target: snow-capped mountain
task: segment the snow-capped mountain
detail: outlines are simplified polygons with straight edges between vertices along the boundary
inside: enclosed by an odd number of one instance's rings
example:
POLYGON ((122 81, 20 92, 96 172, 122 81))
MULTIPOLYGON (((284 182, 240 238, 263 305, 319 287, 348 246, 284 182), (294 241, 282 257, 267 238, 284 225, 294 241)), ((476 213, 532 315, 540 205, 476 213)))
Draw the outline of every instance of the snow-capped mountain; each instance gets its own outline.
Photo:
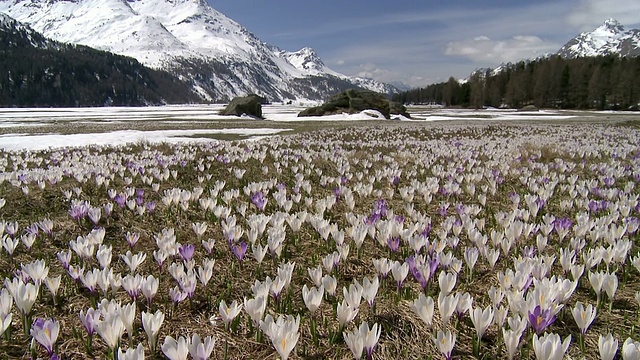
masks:
POLYGON ((617 54, 621 56, 629 56, 634 57, 640 55, 640 30, 636 29, 625 31, 624 26, 614 19, 608 19, 601 26, 590 32, 584 32, 569 41, 559 50, 557 54, 565 58, 573 58, 617 54))
POLYGON ((272 100, 301 99, 320 99, 348 87, 358 86, 387 93, 395 91, 392 86, 372 80, 345 76, 327 68, 317 54, 311 48, 304 48, 296 52, 284 51, 259 39, 245 28, 211 7, 205 0, 0 0, 0 11, 30 26, 47 37, 63 42, 86 45, 95 48, 133 57, 145 65, 170 71, 191 82, 195 89, 205 98, 215 100, 227 100, 234 96, 256 93, 272 100))

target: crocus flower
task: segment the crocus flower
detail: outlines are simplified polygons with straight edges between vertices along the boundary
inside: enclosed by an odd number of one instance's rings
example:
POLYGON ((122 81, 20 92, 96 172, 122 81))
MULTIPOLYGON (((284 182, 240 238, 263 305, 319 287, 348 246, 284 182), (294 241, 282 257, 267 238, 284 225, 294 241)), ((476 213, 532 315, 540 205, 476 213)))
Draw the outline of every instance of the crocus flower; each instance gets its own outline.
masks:
POLYGON ((379 280, 377 276, 375 276, 372 281, 365 277, 363 280, 363 290, 362 297, 366 300, 370 307, 373 307, 373 304, 378 291, 379 285, 379 280))
POLYGON ((371 360, 373 352, 378 341, 381 331, 381 329, 376 322, 371 329, 366 321, 361 324, 359 328, 360 335, 362 338, 367 360, 371 360))
POLYGON ((483 310, 483 309, 479 307, 475 308, 470 312, 470 316, 473 324, 475 328, 478 339, 481 339, 485 332, 492 323, 494 314, 491 306, 489 306, 483 310))
POLYGON ((551 333, 551 334, 546 333, 540 337, 536 334, 534 334, 533 339, 534 350, 537 360, 561 360, 563 359, 571 341, 571 334, 562 342, 560 335, 551 333))
POLYGON ((338 304, 336 310, 339 323, 341 329, 343 328, 357 316, 359 309, 351 307, 346 300, 344 300, 338 304))
POLYGON ((187 360, 189 352, 187 341, 184 337, 180 336, 177 340, 170 336, 166 336, 161 348, 163 353, 171 360, 187 360))
POLYGON ((133 249, 134 245, 138 242, 140 235, 137 233, 126 232, 125 238, 127 242, 129 245, 130 249, 133 249))
POLYGON ((242 304, 238 304, 238 302, 234 300, 228 307, 226 303, 223 299, 219 305, 219 311, 224 323, 225 323, 225 327, 229 327, 229 325, 235 318, 240 312, 242 308, 242 304))
POLYGON ((157 292, 159 287, 159 279, 154 277, 153 275, 149 275, 147 278, 142 281, 141 286, 141 291, 145 297, 147 301, 147 306, 150 307, 153 299, 157 292))
POLYGON ((33 324, 30 330, 30 335, 39 343, 44 347, 48 354, 50 356, 54 354, 54 349, 56 341, 58 336, 59 330, 59 323, 54 319, 46 319, 38 318, 33 324))
POLYGON ((266 199, 263 193, 261 192, 256 192, 251 196, 251 200, 258 210, 263 211, 266 205, 266 199))
POLYGON ((387 244, 392 252, 397 252, 399 249, 400 243, 400 239, 397 237, 391 237, 387 240, 387 244))
POLYGON ((120 256, 121 258, 129 268, 132 274, 134 273, 138 266, 144 262, 146 258, 147 254, 144 252, 140 252, 134 255, 129 249, 125 254, 121 254, 120 256))
POLYGON ((174 304, 177 304, 186 299, 187 295, 187 293, 181 291, 179 287, 175 285, 175 287, 169 290, 169 294, 174 304))
POLYGON ((355 359, 357 360, 361 359, 364 348, 364 340, 361 335, 358 329, 353 330, 355 331, 349 332, 343 332, 343 335, 345 342, 351 351, 355 359))
POLYGON ((420 293, 418 298, 414 300, 411 304, 411 308, 418 317, 430 328, 432 327, 432 322, 434 310, 434 302, 433 298, 425 296, 424 293, 420 293))
POLYGON ((193 258, 195 250, 195 246, 192 244, 184 244, 178 248, 179 253, 183 260, 186 262, 190 261, 193 258))
POLYGON ((604 360, 613 360, 617 352, 618 348, 618 341, 613 337, 611 333, 606 336, 599 335, 598 347, 601 359, 604 360))
POLYGON ((392 266, 391 270, 393 277, 396 282, 396 283, 398 290, 400 290, 405 279, 408 274, 409 270, 409 266, 406 262, 404 263, 400 263, 399 261, 395 261, 392 266))
POLYGON ((522 333, 513 329, 507 330, 504 328, 502 328, 504 343, 507 351, 508 359, 511 360, 514 358, 516 353, 517 353, 518 347, 522 333))
POLYGON ((457 307, 458 302, 460 298, 459 295, 449 294, 451 295, 445 295, 442 293, 440 293, 438 299, 438 306, 443 324, 448 324, 449 320, 453 314, 457 307))
POLYGON ((241 242, 237 244, 231 245, 231 249, 233 253, 240 262, 242 262, 247 250, 247 244, 243 241, 241 241, 241 242))
POLYGON ((21 281, 18 281, 17 286, 14 293, 12 293, 15 303, 19 310, 25 315, 29 315, 30 311, 36 300, 39 292, 39 289, 36 285, 29 283, 26 284, 21 281))
POLYGON ((117 359, 120 360, 143 360, 145 359, 144 348, 141 343, 135 348, 131 347, 125 351, 124 350, 123 352, 121 348, 118 348, 118 352, 117 359))
POLYGON ((148 312, 142 312, 142 322, 143 328, 146 334, 147 334, 149 346, 152 352, 155 352, 157 340, 157 336, 164 320, 164 314, 158 309, 155 314, 148 312))
POLYGON ((96 311, 92 308, 89 308, 85 314, 83 310, 81 310, 79 316, 82 324, 90 337, 95 333, 95 324, 99 321, 100 317, 100 313, 96 311))
POLYGON ((57 257, 59 261, 65 270, 69 269, 70 262, 72 254, 71 250, 66 250, 68 251, 60 251, 57 253, 57 257))
POLYGON ((245 298, 244 301, 244 306, 245 310, 249 315, 253 322, 258 325, 262 319, 265 311, 266 310, 267 300, 265 296, 259 296, 253 299, 249 299, 245 298))
POLYGON ((635 341, 631 338, 627 338, 623 344, 622 351, 622 358, 625 360, 636 360, 640 359, 640 342, 635 341))
POLYGON ((95 324, 94 324, 96 331, 101 337, 112 351, 115 351, 121 337, 124 332, 125 328, 123 321, 121 319, 119 314, 109 314, 109 312, 103 321, 99 321, 95 324))
POLYGON ((584 304, 578 301, 575 306, 572 310, 572 314, 576 323, 580 329, 582 335, 585 335, 587 330, 595 318, 597 314, 597 309, 590 304, 588 304, 585 308, 584 304))
POLYGON ((456 338, 456 334, 448 331, 446 333, 441 330, 438 330, 437 335, 433 340, 436 346, 441 353, 445 356, 446 360, 450 360, 451 358, 452 351, 455 345, 456 338))
POLYGON ((533 312, 529 312, 529 318, 528 316, 529 323, 536 333, 539 333, 543 331, 555 321, 556 317, 552 313, 550 309, 542 310, 539 305, 535 307, 533 312))
MULTIPOLYGON (((271 340, 274 347, 283 360, 287 360, 290 353, 296 345, 299 338, 298 328, 299 329, 300 318, 299 314, 295 319, 292 315, 288 315, 285 317, 280 315, 275 323, 272 318, 271 321, 265 320, 264 324, 268 324, 269 328, 267 332, 271 340)), ((263 328, 263 323, 261 323, 261 328, 263 328)))
POLYGON ((133 330, 136 317, 136 304, 137 303, 133 302, 126 305, 121 306, 119 310, 120 319, 121 319, 124 326, 130 339, 134 336, 133 330))
POLYGON ((187 339, 187 345, 189 353, 194 360, 207 360, 213 351, 215 342, 211 336, 208 336, 202 339, 200 337, 198 334, 194 334, 190 339, 187 339))
POLYGON ((304 303, 311 313, 313 315, 320 306, 321 305, 324 293, 324 287, 317 288, 313 286, 310 291, 305 283, 303 286, 302 292, 304 303))

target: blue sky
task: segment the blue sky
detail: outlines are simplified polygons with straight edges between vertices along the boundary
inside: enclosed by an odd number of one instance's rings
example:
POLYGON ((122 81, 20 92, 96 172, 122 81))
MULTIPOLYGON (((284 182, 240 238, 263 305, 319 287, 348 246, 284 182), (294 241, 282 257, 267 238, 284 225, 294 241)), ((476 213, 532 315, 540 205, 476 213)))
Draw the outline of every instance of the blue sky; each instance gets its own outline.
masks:
POLYGON ((609 18, 615 18, 628 29, 640 27, 640 0, 477 0, 473 1, 399 0, 367 0, 355 1, 333 0, 273 0, 269 1, 243 0, 208 0, 213 7, 244 26, 264 41, 286 50, 294 51, 306 46, 314 48, 328 67, 343 74, 364 76, 391 83, 400 82, 410 86, 421 86, 446 80, 449 76, 465 78, 475 69, 483 67, 494 67, 504 62, 521 60, 557 50, 567 41, 581 32, 593 30, 609 18))

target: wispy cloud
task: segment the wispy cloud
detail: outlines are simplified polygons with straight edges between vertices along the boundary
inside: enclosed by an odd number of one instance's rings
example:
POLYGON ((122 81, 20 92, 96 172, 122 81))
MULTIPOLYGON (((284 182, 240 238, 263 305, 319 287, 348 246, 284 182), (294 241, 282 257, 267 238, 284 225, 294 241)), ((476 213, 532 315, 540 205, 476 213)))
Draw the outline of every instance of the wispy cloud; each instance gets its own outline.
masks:
POLYGON ((609 18, 614 18, 627 27, 635 27, 640 26, 640 1, 636 0, 582 0, 578 1, 574 1, 575 5, 571 12, 567 16, 568 23, 581 31, 591 30, 596 26, 600 25, 603 21, 609 18))
POLYGON ((524 59, 533 58, 547 53, 556 51, 561 45, 554 42, 544 40, 536 36, 524 35, 517 35, 507 39, 493 40, 485 36, 479 36, 472 39, 461 41, 450 42, 446 49, 445 54, 452 56, 462 56, 478 62, 492 62, 496 63, 513 62, 524 59))

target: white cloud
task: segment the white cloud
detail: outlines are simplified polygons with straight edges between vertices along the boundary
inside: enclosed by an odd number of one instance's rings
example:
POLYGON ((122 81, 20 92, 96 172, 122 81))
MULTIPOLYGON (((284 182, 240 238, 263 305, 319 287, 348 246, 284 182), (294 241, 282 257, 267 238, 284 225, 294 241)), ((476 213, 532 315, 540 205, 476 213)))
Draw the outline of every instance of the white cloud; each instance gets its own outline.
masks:
POLYGON ((636 0, 581 0, 578 3, 567 16, 568 23, 581 31, 585 31, 592 30, 609 18, 613 18, 622 23, 625 27, 630 28, 640 25, 640 1, 636 0))
POLYGON ((461 56, 477 62, 491 62, 498 63, 518 61, 524 59, 531 58, 551 52, 555 52, 560 46, 554 42, 546 41, 536 36, 526 35, 517 35, 510 38, 502 40, 493 40, 486 36, 479 36, 466 40, 450 42, 446 47, 445 54, 451 56, 461 56))

